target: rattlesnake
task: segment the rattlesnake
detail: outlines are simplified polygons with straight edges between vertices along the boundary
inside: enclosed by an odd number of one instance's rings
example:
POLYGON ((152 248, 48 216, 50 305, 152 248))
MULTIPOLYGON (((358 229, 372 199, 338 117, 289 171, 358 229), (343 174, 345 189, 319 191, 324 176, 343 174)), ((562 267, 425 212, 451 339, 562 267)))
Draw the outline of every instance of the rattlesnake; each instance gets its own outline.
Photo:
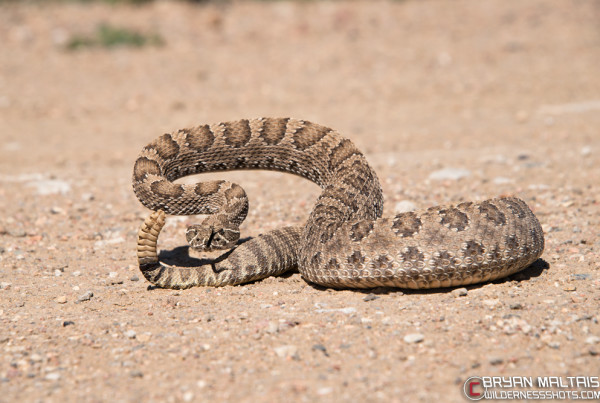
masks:
POLYGON ((135 163, 133 175, 133 190, 142 204, 155 211, 143 223, 138 234, 137 255, 141 271, 152 284, 166 288, 186 288, 198 285, 222 286, 239 284, 279 274, 297 267, 303 277, 310 282, 334 288, 368 288, 380 286, 411 288, 434 288, 470 284, 505 277, 528 266, 541 255, 544 247, 543 231, 536 217, 522 200, 512 197, 434 207, 421 211, 402 213, 390 218, 381 218, 383 210, 383 195, 377 176, 355 145, 330 128, 305 121, 286 118, 261 118, 199 126, 163 135, 144 148, 135 163), (262 169, 288 172, 311 180, 323 189, 305 226, 278 229, 235 246, 239 236, 239 225, 247 215, 248 203, 244 190, 238 185, 224 181, 203 182, 193 185, 172 183, 178 178, 197 173, 237 169, 262 169), (198 267, 165 266, 158 261, 157 238, 165 222, 165 214, 210 214, 202 224, 188 228, 186 236, 192 247, 205 250, 235 247, 232 252, 198 267))

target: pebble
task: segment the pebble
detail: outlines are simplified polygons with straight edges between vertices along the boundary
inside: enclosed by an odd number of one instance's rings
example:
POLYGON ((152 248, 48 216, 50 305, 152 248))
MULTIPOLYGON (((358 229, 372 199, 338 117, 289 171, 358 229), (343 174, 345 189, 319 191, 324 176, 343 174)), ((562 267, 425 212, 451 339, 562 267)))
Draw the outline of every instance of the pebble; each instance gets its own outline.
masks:
POLYGON ((592 275, 588 273, 578 273, 576 274, 572 274, 570 275, 571 279, 578 280, 588 280, 592 279, 592 275))
POLYGON ((524 306, 520 303, 513 303, 509 305, 509 308, 513 310, 521 310, 523 307, 524 306))
POLYGON ((415 210, 417 209, 417 205, 414 203, 408 200, 403 200, 396 203, 395 206, 394 210, 396 214, 414 211, 415 210))
POLYGON ((412 333, 404 336, 403 341, 410 344, 421 343, 424 339, 424 335, 419 333, 412 333))
POLYGON ((134 275, 130 277, 130 281, 134 282, 139 281, 139 279, 138 275, 134 275))
POLYGON ((331 387, 322 387, 317 390, 317 394, 321 396, 327 395, 332 393, 333 392, 333 388, 331 387))
POLYGON ((432 172, 429 176, 429 179, 436 180, 457 180, 471 176, 471 171, 466 169, 454 168, 446 168, 432 172))
POLYGON ((329 355, 325 346, 321 344, 316 344, 312 346, 312 350, 319 351, 324 352, 322 353, 326 356, 330 356, 329 355))
POLYGON ((497 185, 505 184, 515 182, 512 179, 504 177, 496 177, 493 179, 493 183, 497 185))
POLYGON ((487 307, 493 308, 500 304, 500 301, 497 299, 487 299, 482 301, 484 305, 489 306, 487 307))
POLYGON ((279 330, 279 325, 278 323, 274 321, 270 321, 267 327, 266 332, 272 334, 277 333, 279 330))
POLYGON ((140 334, 140 335, 136 337, 137 340, 143 343, 144 343, 148 342, 151 338, 151 334, 145 333, 144 334, 140 334))
POLYGON ((61 304, 65 304, 67 301, 67 297, 63 295, 64 296, 60 296, 55 299, 55 302, 61 304))
POLYGON ((563 289, 565 291, 571 292, 576 291, 577 287, 571 284, 564 286, 563 289))
POLYGON ((90 300, 93 296, 94 295, 93 292, 89 291, 86 292, 78 297, 77 302, 81 302, 90 300))
POLYGON ((74 271, 73 273, 72 271, 72 276, 77 277, 81 275, 81 271, 74 271))
POLYGON ((63 327, 67 327, 68 326, 73 325, 76 323, 72 321, 64 321, 62 324, 63 327))
POLYGON ((129 330, 124 333, 127 338, 131 339, 135 339, 136 337, 136 332, 133 330, 129 330))
POLYGON ((451 293, 454 297, 458 297, 465 296, 468 294, 468 290, 465 288, 459 288, 451 291, 451 293))
POLYGON ((489 358, 488 361, 491 365, 499 365, 503 363, 504 362, 503 358, 495 356, 493 356, 489 358))
POLYGON ((366 302, 378 299, 380 297, 376 295, 371 293, 372 294, 369 294, 363 298, 363 301, 367 301, 366 302))
POLYGON ((591 336, 590 336, 585 339, 585 343, 590 344, 596 344, 600 343, 600 337, 598 336, 593 335, 591 336))
POLYGON ((319 313, 323 313, 338 312, 346 314, 349 314, 356 313, 356 308, 352 307, 345 307, 347 308, 329 309, 316 309, 316 312, 319 313))
POLYGON ((66 181, 54 179, 48 180, 40 180, 32 181, 27 184, 30 187, 34 187, 38 195, 64 194, 70 192, 71 188, 70 184, 66 181))
POLYGON ((190 391, 189 391, 183 394, 183 400, 186 402, 190 402, 194 400, 194 394, 190 391))
POLYGON ((276 347, 275 346, 274 351, 278 357, 282 358, 286 358, 299 359, 298 352, 298 348, 294 345, 283 345, 285 346, 276 347))
POLYGON ((94 194, 90 193, 84 193, 81 195, 81 199, 84 201, 91 201, 95 199, 95 198, 94 194))
POLYGON ((65 214, 65 210, 59 207, 55 206, 54 206, 50 208, 50 213, 53 214, 65 214))
POLYGON ((10 288, 12 284, 13 283, 5 282, 0 282, 0 289, 4 289, 6 290, 10 288))
POLYGON ((500 321, 496 324, 500 327, 502 327, 505 334, 510 335, 515 333, 520 330, 523 334, 527 334, 531 332, 532 326, 528 324, 525 320, 513 315, 509 319, 502 321, 500 321))
POLYGON ((56 372, 51 372, 53 373, 48 373, 45 377, 46 380, 52 381, 56 381, 60 379, 61 377, 60 373, 56 372))
POLYGON ((586 157, 592 154, 592 148, 589 146, 585 146, 581 148, 580 153, 582 156, 586 157))
POLYGON ((27 234, 24 229, 19 228, 15 228, 15 229, 9 231, 9 235, 13 237, 21 238, 26 236, 27 234))
POLYGON ((130 377, 135 378, 141 378, 143 377, 143 373, 140 371, 138 370, 134 370, 130 372, 130 377))

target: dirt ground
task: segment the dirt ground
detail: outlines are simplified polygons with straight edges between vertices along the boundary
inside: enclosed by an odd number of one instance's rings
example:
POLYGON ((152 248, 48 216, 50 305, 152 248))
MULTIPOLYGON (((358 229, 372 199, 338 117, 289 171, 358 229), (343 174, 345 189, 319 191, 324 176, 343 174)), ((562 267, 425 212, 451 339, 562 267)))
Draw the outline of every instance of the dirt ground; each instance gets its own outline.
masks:
MULTIPOLYGON (((0 377, 0 402, 203 401, 277 402, 286 401, 464 401, 463 384, 470 376, 600 376, 600 367, 600 41, 600 1, 533 0, 432 1, 183 3, 163 1, 137 6, 113 6, 105 4, 3 2, 0 6, 0 377), (298 273, 242 286, 179 291, 152 289, 137 269, 135 254, 136 232, 146 214, 130 188, 133 162, 143 146, 162 133, 189 126, 258 116, 293 116, 333 127, 354 141, 377 171, 386 196, 386 216, 402 209, 514 194, 526 200, 542 222, 547 243, 541 262, 509 279, 467 288, 466 296, 450 289, 417 292, 396 290, 336 291, 308 285, 298 273), (65 49, 76 35, 92 35, 102 22, 163 37, 159 46, 65 49)), ((241 230, 246 237, 305 220, 320 190, 307 180, 278 173, 236 172, 218 176, 239 182, 250 196, 251 211, 241 230)), ((164 252, 185 245, 184 228, 197 219, 171 217, 159 243, 164 252)))

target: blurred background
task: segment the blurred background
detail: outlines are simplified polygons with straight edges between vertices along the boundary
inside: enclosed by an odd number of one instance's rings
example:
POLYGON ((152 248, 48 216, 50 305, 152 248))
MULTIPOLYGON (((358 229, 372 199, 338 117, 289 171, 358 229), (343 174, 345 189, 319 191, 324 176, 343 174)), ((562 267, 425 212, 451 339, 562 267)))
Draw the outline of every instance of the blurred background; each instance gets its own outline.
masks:
MULTIPOLYGON (((366 152, 410 151, 425 148, 480 148, 510 143, 523 145, 533 136, 541 142, 536 149, 549 141, 547 129, 579 113, 561 109, 562 104, 578 104, 573 108, 599 110, 600 27, 598 1, 534 0, 508 3, 502 0, 416 1, 96 1, 0 1, 0 134, 3 143, 1 169, 12 166, 11 151, 19 151, 19 162, 44 164, 65 163, 75 156, 86 159, 114 158, 129 164, 132 160, 129 150, 166 131, 197 124, 257 116, 293 116, 332 126, 354 140, 366 152)), ((570 135, 573 142, 591 133, 585 127, 570 135)), ((553 136, 567 135, 558 129, 553 136)))

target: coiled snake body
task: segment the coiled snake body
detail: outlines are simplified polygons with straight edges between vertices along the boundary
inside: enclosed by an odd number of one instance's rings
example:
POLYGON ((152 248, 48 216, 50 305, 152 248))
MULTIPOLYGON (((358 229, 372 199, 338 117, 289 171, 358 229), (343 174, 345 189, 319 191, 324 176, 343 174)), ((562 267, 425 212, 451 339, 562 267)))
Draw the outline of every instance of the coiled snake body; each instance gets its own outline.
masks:
POLYGON ((526 267, 541 256, 544 246, 543 232, 536 217, 522 200, 512 197, 434 207, 421 211, 403 213, 383 219, 383 194, 377 177, 358 148, 334 130, 302 120, 261 118, 199 126, 163 135, 144 148, 135 163, 133 175, 134 192, 143 205, 155 211, 143 223, 138 235, 138 262, 143 275, 154 285, 167 288, 186 288, 199 285, 218 286, 239 284, 279 274, 296 267, 307 281, 336 288, 368 288, 380 286, 411 288, 433 288, 470 284, 505 277, 526 267), (323 189, 304 227, 284 227, 235 246, 239 236, 239 226, 249 210, 246 195, 241 186, 225 181, 202 182, 194 185, 172 183, 178 178, 197 173, 238 169, 265 169, 292 173, 313 181, 323 189), (186 236, 192 248, 205 249, 235 248, 225 257, 194 268, 166 266, 158 262, 157 239, 165 220, 165 214, 210 214, 203 223, 188 228, 186 236))

